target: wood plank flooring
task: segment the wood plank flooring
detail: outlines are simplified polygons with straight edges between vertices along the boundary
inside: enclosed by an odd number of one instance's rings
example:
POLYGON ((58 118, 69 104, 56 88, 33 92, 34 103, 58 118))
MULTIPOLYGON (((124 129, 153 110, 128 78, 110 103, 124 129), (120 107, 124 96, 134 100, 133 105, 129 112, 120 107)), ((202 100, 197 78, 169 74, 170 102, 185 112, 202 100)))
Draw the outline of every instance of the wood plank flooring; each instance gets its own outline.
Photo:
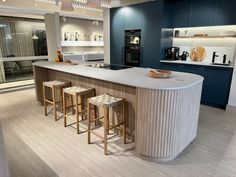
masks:
MULTIPOLYGON (((87 134, 85 133, 78 135, 73 127, 63 128, 63 119, 55 122, 52 114, 45 118, 43 108, 35 100, 35 91, 32 89, 6 94, 0 95, 0 116, 9 164, 11 177, 91 177, 95 176, 112 177, 236 177, 236 109, 230 109, 226 111, 205 106, 201 106, 199 126, 197 137, 183 153, 178 158, 173 161, 168 163, 160 164, 143 160, 136 156, 133 151, 133 144, 122 145, 120 136, 112 139, 108 147, 112 154, 107 156, 103 156, 103 144, 100 142, 87 145, 87 134)), ((93 141, 99 140, 92 136, 93 141)))

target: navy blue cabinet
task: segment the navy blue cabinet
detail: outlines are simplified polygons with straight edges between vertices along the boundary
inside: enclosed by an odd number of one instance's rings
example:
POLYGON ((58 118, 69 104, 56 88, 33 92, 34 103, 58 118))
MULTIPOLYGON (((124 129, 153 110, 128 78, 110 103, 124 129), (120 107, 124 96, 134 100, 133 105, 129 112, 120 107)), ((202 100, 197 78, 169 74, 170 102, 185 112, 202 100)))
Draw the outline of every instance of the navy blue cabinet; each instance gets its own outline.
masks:
POLYGON ((125 20, 125 9, 123 8, 115 8, 111 10, 110 15, 111 20, 112 18, 110 25, 110 31, 111 37, 110 41, 111 49, 111 63, 116 64, 123 64, 123 54, 124 38, 125 20))
POLYGON ((188 27, 190 23, 190 17, 191 1, 187 0, 181 0, 177 1, 167 2, 169 7, 169 9, 167 9, 170 13, 170 22, 174 28, 179 27, 188 27))
POLYGON ((228 104, 228 100, 230 89, 232 76, 233 70, 232 68, 212 67, 205 67, 204 78, 205 76, 205 87, 206 91, 202 93, 205 94, 203 98, 204 98, 203 102, 213 106, 215 105, 224 108, 228 104))
POLYGON ((144 21, 144 19, 143 8, 140 6, 132 6, 130 7, 126 7, 124 8, 125 14, 125 28, 126 30, 135 29, 141 29, 143 25, 144 21))
POLYGON ((167 69, 177 71, 192 73, 196 74, 201 75, 204 77, 202 96, 201 100, 202 104, 204 104, 221 108, 225 109, 228 102, 232 76, 233 70, 232 68, 214 67, 209 66, 191 65, 178 64, 166 63, 162 63, 161 66, 162 69, 167 69))
POLYGON ((143 67, 157 67, 159 62, 160 54, 161 27, 162 7, 159 2, 159 4, 151 1, 151 3, 144 3, 142 6, 143 9, 147 9, 143 15, 145 16, 143 16, 145 20, 143 24, 142 31, 142 38, 141 42, 142 44, 141 59, 141 63, 143 67))
POLYGON ((190 18, 190 22, 189 26, 193 27, 200 26, 211 26, 215 25, 216 9, 216 0, 192 0, 191 3, 190 18))
POLYGON ((160 54, 161 32, 162 12, 162 0, 157 2, 152 2, 134 5, 126 7, 117 8, 111 9, 111 40, 111 50, 110 48, 111 56, 111 64, 123 64, 123 53, 122 49, 124 45, 124 31, 132 29, 141 29, 141 67, 157 67, 159 62, 160 54))
POLYGON ((217 0, 216 16, 216 20, 215 25, 231 25, 236 24, 236 20, 235 15, 236 17, 236 11, 235 9, 236 5, 236 1, 234 0, 217 0))
POLYGON ((172 28, 181 27, 190 27, 203 26, 232 25, 236 24, 236 11, 235 9, 236 5, 236 1, 234 0, 177 0, 179 1, 173 0, 165 0, 165 7, 168 7, 169 15, 163 20, 169 21, 170 23, 168 27, 174 27, 172 28))

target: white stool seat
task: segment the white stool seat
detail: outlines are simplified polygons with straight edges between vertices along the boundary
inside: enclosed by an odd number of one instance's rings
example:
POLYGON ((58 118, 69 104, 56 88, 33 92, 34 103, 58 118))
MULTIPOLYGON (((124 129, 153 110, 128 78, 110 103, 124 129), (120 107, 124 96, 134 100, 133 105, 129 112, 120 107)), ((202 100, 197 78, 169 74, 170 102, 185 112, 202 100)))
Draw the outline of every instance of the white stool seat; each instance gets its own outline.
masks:
POLYGON ((121 102, 122 100, 123 102, 123 99, 111 96, 107 94, 102 94, 104 95, 98 95, 100 96, 93 97, 89 99, 89 103, 97 106, 103 106, 112 107, 121 102))

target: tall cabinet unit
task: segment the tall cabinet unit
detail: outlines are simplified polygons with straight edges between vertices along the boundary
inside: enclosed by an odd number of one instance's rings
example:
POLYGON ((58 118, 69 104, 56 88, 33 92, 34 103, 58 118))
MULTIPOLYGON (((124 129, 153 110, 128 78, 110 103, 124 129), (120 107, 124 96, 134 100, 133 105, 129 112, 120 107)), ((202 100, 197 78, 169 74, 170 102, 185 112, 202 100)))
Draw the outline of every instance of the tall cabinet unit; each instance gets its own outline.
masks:
POLYGON ((114 8, 110 10, 110 20, 111 18, 110 25, 110 29, 111 27, 110 34, 110 46, 111 64, 123 64, 124 57, 123 53, 124 51, 123 46, 124 48, 124 38, 125 20, 124 16, 125 12, 125 8, 114 8))
POLYGON ((141 67, 158 67, 159 65, 160 52, 161 32, 162 4, 163 6, 162 0, 156 2, 152 2, 134 5, 126 7, 116 8, 111 9, 111 64, 124 64, 124 53, 123 49, 124 45, 124 36, 125 30, 133 30, 131 29, 141 30, 141 67))

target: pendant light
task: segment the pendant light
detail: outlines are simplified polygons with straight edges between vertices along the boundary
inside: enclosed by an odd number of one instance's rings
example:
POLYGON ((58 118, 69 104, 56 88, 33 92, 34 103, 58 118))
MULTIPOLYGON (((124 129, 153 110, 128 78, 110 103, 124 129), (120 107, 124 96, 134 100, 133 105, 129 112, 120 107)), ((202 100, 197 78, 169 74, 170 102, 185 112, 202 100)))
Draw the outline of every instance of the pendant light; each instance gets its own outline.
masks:
POLYGON ((62 0, 61 4, 62 2, 61 6, 61 10, 68 11, 73 11, 74 10, 72 2, 72 0, 62 0))

